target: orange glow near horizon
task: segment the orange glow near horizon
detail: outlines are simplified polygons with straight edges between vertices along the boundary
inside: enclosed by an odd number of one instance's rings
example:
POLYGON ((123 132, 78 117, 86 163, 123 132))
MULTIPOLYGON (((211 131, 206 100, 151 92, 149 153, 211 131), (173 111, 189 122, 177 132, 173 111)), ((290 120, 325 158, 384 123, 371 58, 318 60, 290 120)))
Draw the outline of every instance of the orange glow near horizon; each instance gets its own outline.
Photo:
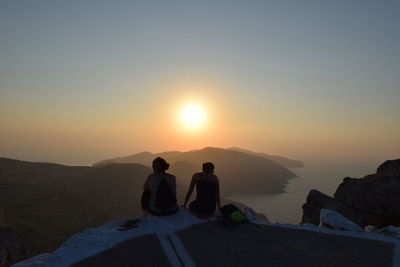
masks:
POLYGON ((114 99, 107 98, 101 101, 97 101, 88 109, 87 101, 62 103, 42 105, 38 102, 22 102, 31 109, 25 109, 21 106, 18 113, 10 103, 2 106, 0 120, 2 127, 0 134, 0 145, 2 152, 0 156, 26 160, 55 162, 79 165, 92 163, 103 159, 141 152, 186 151, 208 147, 242 147, 253 151, 292 157, 300 159, 329 157, 346 158, 358 158, 367 157, 383 159, 398 157, 399 137, 399 126, 389 120, 376 120, 373 127, 370 121, 372 116, 359 118, 356 114, 350 113, 347 117, 338 111, 327 110, 322 114, 316 113, 312 104, 303 107, 290 105, 274 96, 250 100, 247 95, 235 93, 235 87, 228 82, 217 82, 199 79, 191 82, 165 81, 149 86, 150 90, 142 90, 148 95, 141 95, 135 91, 129 91, 124 97, 125 101, 118 102, 114 99), (375 129, 375 125, 379 125, 379 129, 375 129), (69 108, 74 104, 74 109, 69 108))

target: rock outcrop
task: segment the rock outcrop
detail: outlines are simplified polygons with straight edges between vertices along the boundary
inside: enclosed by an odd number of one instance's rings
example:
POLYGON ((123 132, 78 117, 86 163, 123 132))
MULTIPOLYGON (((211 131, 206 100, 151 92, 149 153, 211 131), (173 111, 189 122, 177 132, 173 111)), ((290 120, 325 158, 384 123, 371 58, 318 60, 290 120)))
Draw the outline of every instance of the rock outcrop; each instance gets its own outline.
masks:
POLYGON ((343 216, 341 214, 331 210, 326 209, 322 209, 321 212, 320 216, 321 226, 329 227, 329 228, 341 230, 351 231, 358 232, 362 232, 363 230, 360 226, 349 220, 343 216))
POLYGON ((29 250, 26 246, 21 240, 16 232, 10 228, 0 228, 0 265, 5 267, 9 266, 30 256, 29 250))
POLYGON ((380 166, 379 166, 377 170, 377 174, 382 175, 380 176, 395 177, 400 177, 400 159, 396 160, 389 160, 385 162, 380 166))
POLYGON ((361 226, 365 226, 369 224, 375 225, 381 227, 391 224, 396 225, 400 223, 400 159, 387 161, 377 168, 377 174, 368 175, 363 178, 353 178, 345 177, 332 198, 316 190, 312 190, 307 197, 307 201, 303 206, 303 214, 302 223, 308 223, 319 224, 320 212, 321 209, 329 209, 340 213, 347 218, 361 226))
POLYGON ((400 214, 400 160, 394 160, 392 161, 387 161, 379 167, 376 174, 367 176, 361 179, 349 178, 345 178, 336 191, 334 197, 347 205, 373 214, 388 213, 400 214))
POLYGON ((335 211, 341 214, 352 221, 360 225, 367 225, 368 221, 371 216, 371 214, 361 211, 346 205, 339 201, 316 190, 311 190, 307 197, 306 204, 302 205, 303 211, 302 221, 301 224, 309 223, 319 225, 320 221, 320 213, 321 209, 327 209, 335 211))

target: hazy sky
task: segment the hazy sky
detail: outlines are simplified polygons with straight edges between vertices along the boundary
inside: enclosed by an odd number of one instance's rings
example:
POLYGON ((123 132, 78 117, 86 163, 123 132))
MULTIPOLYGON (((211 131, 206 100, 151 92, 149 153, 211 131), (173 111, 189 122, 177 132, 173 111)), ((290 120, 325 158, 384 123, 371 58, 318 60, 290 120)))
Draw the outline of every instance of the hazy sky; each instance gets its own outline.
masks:
POLYGON ((209 146, 226 147, 235 146, 302 159, 323 157, 364 158, 390 159, 400 156, 400 1, 394 1, 202 1, 10 1, 0 1, 0 157, 59 162, 70 164, 87 164, 101 159, 144 151, 187 150, 209 146), (189 100, 203 105, 207 115, 204 127, 194 131, 187 131, 180 125, 176 111, 189 100))

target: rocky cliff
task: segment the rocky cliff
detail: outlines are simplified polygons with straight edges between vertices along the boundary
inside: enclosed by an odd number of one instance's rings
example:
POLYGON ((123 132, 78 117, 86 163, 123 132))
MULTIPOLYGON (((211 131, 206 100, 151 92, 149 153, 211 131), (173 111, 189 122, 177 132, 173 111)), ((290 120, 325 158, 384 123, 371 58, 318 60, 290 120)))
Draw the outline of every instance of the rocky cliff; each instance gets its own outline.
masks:
POLYGON ((306 223, 319 224, 320 212, 321 209, 330 209, 338 212, 361 226, 365 226, 371 224, 380 227, 391 224, 396 225, 400 224, 400 159, 396 160, 390 160, 385 162, 379 166, 375 174, 368 175, 363 178, 352 178, 346 177, 337 189, 333 197, 328 196, 314 189, 308 194, 306 202, 303 206, 303 214, 302 223, 306 223))
POLYGON ((0 227, 0 266, 9 266, 14 263, 15 263, 24 259, 30 255, 28 248, 23 242, 20 238, 16 231, 8 227, 0 227))

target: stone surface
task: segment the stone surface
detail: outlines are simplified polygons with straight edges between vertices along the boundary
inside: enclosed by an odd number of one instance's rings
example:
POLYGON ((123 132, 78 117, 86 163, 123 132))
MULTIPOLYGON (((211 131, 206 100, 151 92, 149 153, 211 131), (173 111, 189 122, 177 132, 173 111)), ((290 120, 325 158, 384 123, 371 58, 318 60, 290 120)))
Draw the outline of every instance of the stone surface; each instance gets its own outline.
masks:
POLYGON ((324 228, 294 225, 274 225, 258 219, 249 223, 236 224, 225 227, 215 218, 200 220, 184 209, 174 215, 163 217, 140 218, 138 227, 125 231, 120 231, 116 229, 124 220, 113 221, 95 229, 89 229, 71 237, 59 248, 51 254, 43 254, 21 262, 14 266, 44 267, 91 266, 199 266, 392 266, 393 262, 399 262, 399 255, 393 253, 396 239, 385 237, 380 237, 380 241, 371 238, 371 234, 363 232, 346 232, 324 228))
POLYGON ((205 266, 209 267, 216 266, 320 266, 392 266, 393 254, 393 245, 385 242, 348 237, 331 235, 311 231, 261 225, 257 226, 249 224, 234 225, 234 229, 220 228, 215 222, 196 225, 182 231, 177 234, 198 267, 205 266))
POLYGON ((379 214, 372 215, 368 221, 368 224, 372 225, 379 229, 389 225, 395 225, 400 226, 400 214, 388 213, 379 213, 379 214))
POLYGON ((390 224, 399 225, 400 221, 400 160, 389 160, 378 167, 376 174, 368 175, 363 178, 352 178, 346 177, 338 187, 333 198, 325 195, 313 189, 307 197, 307 201, 303 206, 303 216, 302 223, 309 223, 318 224, 319 220, 320 210, 324 208, 333 210, 340 213, 352 221, 363 227, 369 224, 375 225, 379 228, 390 224))
POLYGON ((29 256, 29 252, 26 246, 21 240, 18 235, 15 231, 9 228, 0 228, 0 266, 5 267, 9 266, 12 264, 22 260, 29 256))
POLYGON ((400 159, 396 160, 389 160, 385 162, 380 166, 379 166, 377 170, 377 174, 382 175, 380 176, 395 177, 400 177, 400 159))
POLYGON ((307 197, 306 203, 302 206, 303 210, 302 220, 301 224, 311 223, 312 224, 319 225, 320 221, 320 213, 321 209, 327 209, 332 210, 338 212, 350 220, 360 225, 365 225, 368 221, 371 215, 371 214, 363 212, 347 206, 331 197, 324 194, 316 190, 311 190, 307 197))
POLYGON ((326 226, 333 229, 352 231, 359 232, 363 231, 363 229, 358 225, 341 215, 341 214, 331 210, 326 209, 322 209, 321 211, 320 218, 320 222, 322 226, 326 226))
POLYGON ((395 238, 400 239, 400 227, 392 226, 386 226, 386 227, 379 229, 376 232, 381 234, 395 238))
POLYGON ((348 206, 373 214, 388 213, 400 214, 400 179, 393 177, 383 177, 379 175, 371 175, 363 179, 349 178, 345 178, 336 191, 333 197, 348 206))
POLYGON ((57 264, 60 260, 61 258, 58 256, 51 253, 45 253, 34 257, 36 259, 33 261, 25 261, 18 263, 18 267, 41 267, 54 266, 58 266, 58 264, 57 264))
POLYGON ((72 265, 74 267, 84 267, 91 266, 95 267, 122 266, 171 266, 165 254, 157 236, 154 234, 149 234, 125 241, 101 253, 88 258, 72 265))
POLYGON ((376 214, 387 213, 400 214, 400 160, 389 160, 378 167, 376 174, 366 176, 362 179, 352 178, 345 178, 336 191, 334 195, 335 199, 336 199, 347 205, 364 211, 369 213, 376 214))

